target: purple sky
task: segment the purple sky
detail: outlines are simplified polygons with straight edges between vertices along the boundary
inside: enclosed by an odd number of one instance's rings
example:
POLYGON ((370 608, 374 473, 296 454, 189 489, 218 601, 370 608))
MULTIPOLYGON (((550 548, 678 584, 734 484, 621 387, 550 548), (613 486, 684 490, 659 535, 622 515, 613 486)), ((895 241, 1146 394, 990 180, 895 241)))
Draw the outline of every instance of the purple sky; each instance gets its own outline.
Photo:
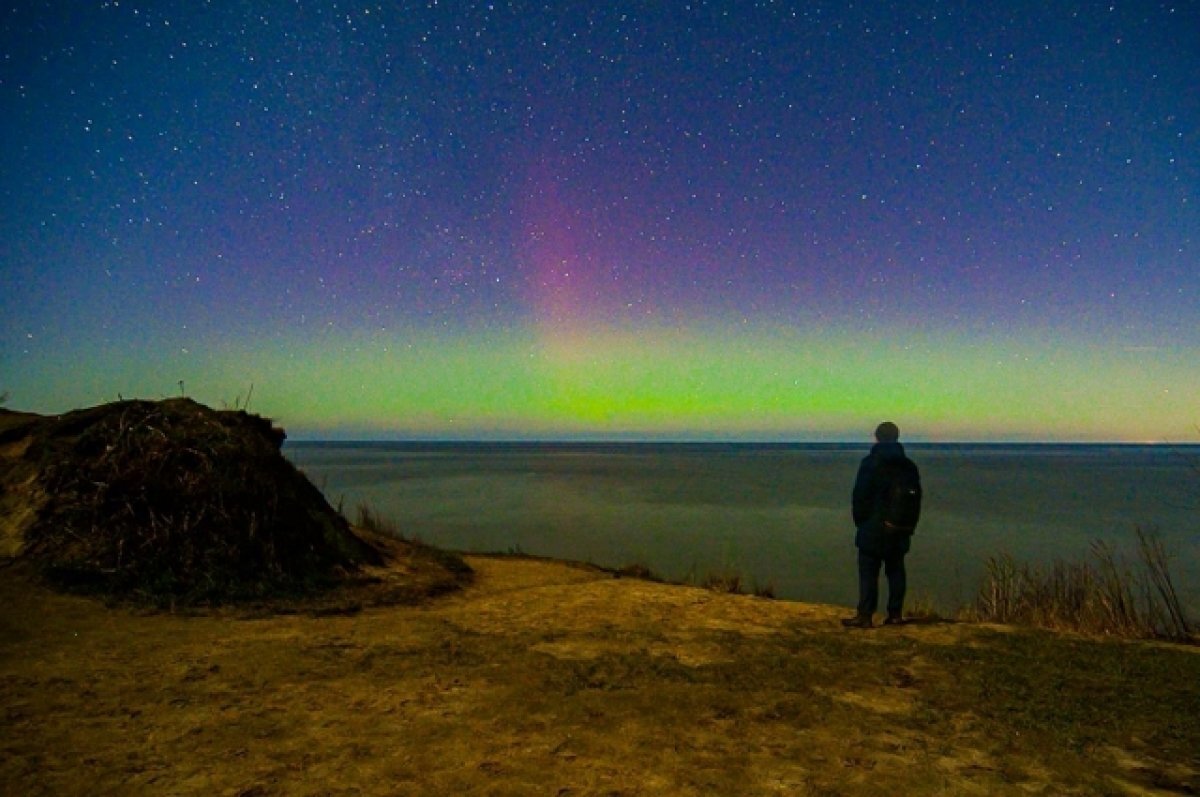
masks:
POLYGON ((190 392, 217 404, 255 385, 256 408, 308 433, 543 435, 670 433, 685 436, 836 436, 866 427, 889 407, 929 438, 1186 439, 1200 420, 1200 265, 1198 254, 1200 11, 1194 3, 596 3, 458 3, 130 2, 12 3, 1 12, 0 292, 0 387, 13 407, 49 412, 123 396, 190 392), (919 397, 878 388, 871 372, 902 369, 919 397), (646 349, 677 365, 674 385, 656 383, 646 349), (795 347, 840 357, 819 379, 795 347), (1119 397, 1072 416, 1072 406, 1110 385, 1119 397), (1034 361, 1009 378, 985 372, 988 361, 1034 361), (426 352, 422 359, 395 360, 402 347, 426 352), (1012 397, 997 404, 994 385, 1011 385, 1012 397))

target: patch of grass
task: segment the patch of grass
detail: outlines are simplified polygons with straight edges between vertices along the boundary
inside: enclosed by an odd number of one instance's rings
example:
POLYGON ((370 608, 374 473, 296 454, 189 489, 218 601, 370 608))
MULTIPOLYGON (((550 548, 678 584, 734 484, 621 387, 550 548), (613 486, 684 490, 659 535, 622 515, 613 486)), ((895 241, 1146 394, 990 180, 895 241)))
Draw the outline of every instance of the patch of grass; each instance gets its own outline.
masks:
POLYGON ((1045 568, 1017 562, 1008 554, 988 558, 984 579, 974 605, 965 609, 964 619, 1031 626, 1131 638, 1163 638, 1183 641, 1191 639, 1192 629, 1177 596, 1169 567, 1169 557, 1156 531, 1136 528, 1140 568, 1131 567, 1111 546, 1102 541, 1093 542, 1090 560, 1078 562, 1056 561, 1045 568))
POLYGON ((659 583, 692 585, 718 593, 744 595, 748 594, 773 600, 776 596, 773 584, 760 585, 755 581, 748 585, 740 572, 733 570, 711 571, 702 578, 697 579, 694 572, 680 581, 673 581, 664 577, 643 563, 631 563, 616 569, 601 568, 610 571, 617 577, 634 578, 659 583))
POLYGON ((665 579, 646 565, 638 563, 632 563, 624 566, 613 571, 617 577, 630 578, 638 579, 658 583, 664 583, 665 579))
POLYGON ((1200 735, 1200 661, 1191 649, 1143 646, 1122 642, 1066 638, 1045 632, 986 634, 982 646, 929 646, 923 653, 955 674, 955 678, 928 692, 928 699, 942 711, 970 712, 996 736, 1026 746, 1044 741, 1049 749, 1073 754, 1112 744, 1144 748, 1163 760, 1194 760, 1194 742, 1200 735))
POLYGON ((1128 750, 1141 765, 1124 777, 1172 786, 1185 793, 1196 785, 1194 744, 1200 736, 1200 658, 1188 649, 1110 640, 1073 639, 1035 629, 1006 633, 974 629, 967 631, 971 644, 927 644, 918 636, 805 633, 753 636, 723 631, 705 635, 712 661, 690 666, 673 657, 646 653, 667 639, 649 630, 628 640, 631 649, 608 652, 589 659, 541 660, 511 704, 520 711, 559 717, 582 699, 599 709, 622 734, 635 727, 632 718, 655 728, 674 727, 680 740, 737 728, 734 738, 773 739, 780 748, 797 739, 812 754, 817 736, 828 741, 820 754, 842 765, 880 768, 879 793, 961 793, 951 785, 926 790, 917 785, 920 767, 898 770, 885 763, 914 753, 943 759, 952 774, 1009 794, 1004 785, 1036 784, 1048 772, 1072 793, 1106 793, 1119 766, 1111 750, 1128 750))
POLYGON ((355 526, 372 533, 397 539, 406 539, 402 533, 397 523, 392 519, 383 515, 367 503, 363 502, 357 505, 355 526))
POLYGON ((906 602, 905 616, 910 620, 925 621, 934 621, 946 619, 940 610, 935 599, 932 594, 926 591, 917 591, 906 602))
POLYGON ((720 571, 712 571, 697 582, 698 586, 715 592, 742 595, 748 594, 771 599, 776 598, 773 584, 760 585, 755 581, 748 583, 740 572, 733 570, 722 570, 720 571))
POLYGON ((733 594, 744 594, 742 575, 735 571, 725 570, 723 571, 711 571, 698 582, 698 586, 714 592, 733 594))
POLYGON ((1153 618, 1153 625, 1158 628, 1166 628, 1168 637, 1180 639, 1186 638, 1191 634, 1192 628, 1184 613, 1175 588, 1169 567, 1169 557, 1158 533, 1146 532, 1138 526, 1136 533, 1138 539, 1140 558, 1144 565, 1147 582, 1153 587, 1153 593, 1147 587, 1147 594, 1158 597, 1150 602, 1153 611, 1157 612, 1157 616, 1153 618))
POLYGON ((365 532, 404 543, 408 553, 413 558, 419 560, 433 561, 450 573, 459 576, 470 576, 473 571, 463 558, 459 554, 432 546, 418 539, 406 537, 395 520, 384 515, 364 501, 357 506, 355 526, 365 532))
MULTIPOLYGON (((21 630, 23 656, 1 657, 0 702, 12 707, 11 753, 0 765, 15 791, 75 793, 99 783, 111 791, 128 785, 130 762, 145 761, 138 737, 111 730, 133 715, 163 742, 154 752, 172 765, 156 775, 159 786, 220 774, 212 790, 243 791, 265 772, 278 773, 277 791, 303 791, 315 768, 362 792, 510 793, 845 794, 1041 794, 1196 793, 1200 786, 1200 654, 1184 646, 1065 636, 1034 629, 996 630, 965 624, 846 634, 828 615, 803 620, 790 606, 721 600, 681 613, 670 589, 638 590, 624 601, 599 572, 595 580, 546 589, 561 579, 531 579, 522 600, 508 600, 516 583, 502 577, 503 593, 483 585, 452 604, 315 622, 213 623, 166 617, 122 621, 99 610, 41 611, 13 583, 0 579, 0 605, 10 606, 0 625, 21 630), (397 755, 405 759, 380 777, 357 761, 397 755), (84 767, 54 750, 83 750, 96 762, 84 767), (311 728, 314 715, 321 718, 320 745, 295 728, 311 728), (563 601, 575 589, 604 600, 563 601), (229 756, 249 738, 260 739, 245 755, 229 756), (75 633, 100 624, 104 634, 75 633)), ((524 564, 500 563, 495 571, 530 571, 524 564)))
POLYGON ((760 585, 755 581, 751 591, 754 596, 769 599, 776 599, 775 585, 769 582, 764 585, 760 585))

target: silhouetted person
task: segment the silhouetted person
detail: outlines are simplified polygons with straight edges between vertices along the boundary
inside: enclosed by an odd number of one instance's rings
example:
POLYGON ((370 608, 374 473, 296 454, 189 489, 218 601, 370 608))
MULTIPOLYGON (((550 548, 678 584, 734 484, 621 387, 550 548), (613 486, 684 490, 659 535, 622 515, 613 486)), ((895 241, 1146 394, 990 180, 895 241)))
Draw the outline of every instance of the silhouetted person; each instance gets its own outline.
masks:
POLYGON ((910 549, 912 533, 918 522, 922 495, 918 468, 906 455, 900 442, 898 426, 891 422, 883 422, 875 430, 876 443, 860 464, 852 495, 852 516, 857 530, 855 540, 858 551, 859 597, 856 616, 842 621, 845 626, 870 628, 879 598, 879 571, 882 566, 888 580, 887 624, 903 623, 903 605, 906 588, 905 556, 910 549))

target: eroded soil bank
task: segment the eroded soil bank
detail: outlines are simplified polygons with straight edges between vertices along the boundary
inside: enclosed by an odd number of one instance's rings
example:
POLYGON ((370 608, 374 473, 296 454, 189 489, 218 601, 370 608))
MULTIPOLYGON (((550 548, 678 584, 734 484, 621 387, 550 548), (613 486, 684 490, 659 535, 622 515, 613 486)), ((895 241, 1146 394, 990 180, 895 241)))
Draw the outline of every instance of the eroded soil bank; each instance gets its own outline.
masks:
POLYGON ((303 613, 256 616, 230 609, 180 615, 108 607, 94 599, 59 595, 31 585, 14 569, 0 572, 0 794, 561 794, 857 794, 1196 793, 1200 788, 1200 655, 1192 648, 1076 638, 942 622, 848 632, 838 625, 841 610, 626 579, 585 567, 526 559, 472 557, 475 582, 464 590, 416 605, 367 608, 353 614, 303 613))

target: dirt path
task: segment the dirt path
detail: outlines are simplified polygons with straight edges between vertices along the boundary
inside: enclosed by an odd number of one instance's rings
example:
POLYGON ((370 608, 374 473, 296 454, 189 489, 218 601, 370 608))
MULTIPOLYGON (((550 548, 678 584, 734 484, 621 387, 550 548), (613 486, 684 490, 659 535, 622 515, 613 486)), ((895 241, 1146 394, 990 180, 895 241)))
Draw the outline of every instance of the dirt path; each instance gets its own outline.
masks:
POLYGON ((1200 675, 1196 654, 1014 633, 968 625, 932 624, 847 633, 837 622, 842 610, 623 579, 587 568, 534 560, 470 558, 478 577, 469 590, 419 606, 367 609, 353 616, 145 615, 35 589, 0 569, 0 794, 551 794, 860 794, 1193 793, 1200 787, 1194 751, 1200 748, 1195 687, 1168 685, 1139 702, 1115 700, 1112 726, 1089 720, 1086 700, 1072 701, 1074 671, 1048 667, 1067 681, 1058 693, 1034 683, 1013 695, 988 682, 1030 669, 1048 644, 1085 670, 1114 662, 1112 680, 1077 685, 1088 694, 1138 686, 1142 667, 1169 666, 1189 676, 1200 675), (1080 716, 1040 721, 1044 705, 1080 716))

